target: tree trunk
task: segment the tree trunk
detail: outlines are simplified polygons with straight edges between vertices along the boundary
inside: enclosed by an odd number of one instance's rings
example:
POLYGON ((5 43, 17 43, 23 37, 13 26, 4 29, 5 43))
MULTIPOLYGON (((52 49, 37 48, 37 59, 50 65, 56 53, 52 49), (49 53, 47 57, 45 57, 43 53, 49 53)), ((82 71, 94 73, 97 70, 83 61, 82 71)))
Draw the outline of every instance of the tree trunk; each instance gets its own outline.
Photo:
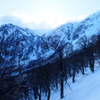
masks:
POLYGON ((83 75, 85 74, 84 69, 84 65, 82 61, 81 71, 83 75))
POLYGON ((40 86, 39 98, 39 100, 41 100, 41 88, 40 86))
POLYGON ((71 73, 71 68, 68 68, 69 76, 71 77, 72 76, 71 73))
POLYGON ((73 67, 73 74, 72 81, 74 84, 75 80, 75 69, 73 67))
POLYGON ((57 77, 56 78, 56 88, 58 91, 58 86, 57 77))
POLYGON ((60 91, 60 98, 62 99, 64 96, 64 83, 63 79, 61 79, 60 88, 61 86, 60 91))
POLYGON ((35 86, 34 89, 34 100, 38 99, 37 98, 37 94, 38 96, 37 91, 36 87, 35 86))
POLYGON ((62 57, 60 60, 60 98, 62 99, 64 96, 64 70, 62 62, 62 57))
POLYGON ((82 67, 82 74, 84 75, 85 74, 83 65, 82 67))
POLYGON ((50 100, 50 93, 51 95, 50 87, 48 87, 48 95, 47 100, 50 100))
POLYGON ((94 72, 94 60, 89 59, 90 68, 92 72, 93 74, 94 72))

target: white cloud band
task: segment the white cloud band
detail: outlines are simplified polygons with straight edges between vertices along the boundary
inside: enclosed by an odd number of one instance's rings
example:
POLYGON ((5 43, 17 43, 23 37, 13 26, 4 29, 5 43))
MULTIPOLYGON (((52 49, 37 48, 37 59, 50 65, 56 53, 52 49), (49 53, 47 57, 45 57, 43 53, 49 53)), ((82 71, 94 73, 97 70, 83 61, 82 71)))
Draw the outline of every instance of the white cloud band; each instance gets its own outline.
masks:
POLYGON ((54 28, 62 24, 64 24, 68 22, 72 22, 79 21, 85 18, 87 16, 82 16, 76 17, 66 18, 63 16, 54 11, 50 10, 45 10, 47 11, 43 11, 39 12, 33 16, 30 16, 23 11, 16 11, 11 14, 13 15, 8 16, 4 15, 0 15, 0 25, 10 23, 23 27, 25 27, 33 29, 47 29, 54 28))

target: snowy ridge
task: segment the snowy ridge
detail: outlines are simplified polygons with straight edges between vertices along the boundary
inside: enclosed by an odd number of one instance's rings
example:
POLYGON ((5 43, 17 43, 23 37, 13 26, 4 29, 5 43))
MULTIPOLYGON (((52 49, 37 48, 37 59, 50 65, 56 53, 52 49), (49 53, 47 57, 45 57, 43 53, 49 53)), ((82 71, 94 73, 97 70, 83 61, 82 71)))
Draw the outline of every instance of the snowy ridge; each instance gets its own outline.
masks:
POLYGON ((91 15, 84 20, 79 23, 74 30, 74 31, 73 35, 74 33, 73 40, 75 40, 77 38, 84 36, 84 35, 89 36, 96 34, 98 34, 100 30, 100 11, 97 12, 91 15))
POLYGON ((2 45, 0 45, 2 49, 3 50, 4 47, 5 51, 2 51, 2 56, 5 60, 7 60, 8 63, 11 59, 14 59, 15 62, 17 60, 17 56, 15 55, 17 55, 19 50, 22 52, 20 52, 22 64, 24 63, 26 66, 26 62, 27 64, 31 61, 38 59, 38 58, 43 56, 43 57, 45 56, 40 54, 42 53, 43 55, 43 52, 48 53, 44 44, 42 37, 39 36, 35 34, 36 33, 32 30, 24 28, 26 29, 24 29, 19 27, 12 24, 7 24, 0 26, 0 44, 2 45), (5 53, 7 52, 8 54, 5 53))
MULTIPOLYGON (((0 43, 3 44, 7 52, 12 52, 13 50, 17 50, 17 48, 18 48, 16 44, 19 40, 21 46, 20 50, 22 51, 21 56, 22 54, 22 59, 21 57, 22 62, 29 62, 30 64, 31 60, 33 62, 34 60, 43 59, 45 60, 53 54, 55 52, 52 50, 52 46, 55 46, 56 48, 61 45, 60 44, 62 41, 63 45, 65 44, 72 43, 74 48, 75 49, 79 49, 78 44, 80 40, 80 38, 86 36, 88 38, 89 38, 93 35, 100 34, 100 11, 97 12, 91 15, 84 20, 80 22, 76 23, 68 23, 61 26, 56 29, 50 31, 46 33, 41 33, 44 35, 41 35, 39 29, 38 31, 34 30, 31 30, 26 28, 22 28, 12 24, 8 24, 2 25, 0 27, 0 43)), ((6 58, 7 58, 7 54, 6 57, 3 54, 2 56, 6 58)), ((11 55, 9 55, 8 58, 12 58, 11 57, 11 55)), ((9 60, 11 59, 7 59, 9 60)), ((40 61, 42 60, 38 60, 40 61)))
POLYGON ((71 35, 73 32, 73 30, 75 26, 73 23, 68 23, 64 25, 63 25, 52 31, 48 34, 45 34, 45 37, 48 38, 59 38, 60 40, 58 41, 61 41, 65 39, 67 41, 71 39, 71 35))

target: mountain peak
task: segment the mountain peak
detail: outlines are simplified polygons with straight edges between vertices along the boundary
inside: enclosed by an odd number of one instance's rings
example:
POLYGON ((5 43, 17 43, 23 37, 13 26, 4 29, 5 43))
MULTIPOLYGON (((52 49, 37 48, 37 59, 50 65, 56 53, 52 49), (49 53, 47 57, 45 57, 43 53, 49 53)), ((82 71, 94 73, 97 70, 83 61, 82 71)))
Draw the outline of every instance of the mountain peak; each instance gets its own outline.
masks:
POLYGON ((0 26, 3 27, 13 27, 18 26, 11 23, 7 23, 9 24, 4 24, 0 26))

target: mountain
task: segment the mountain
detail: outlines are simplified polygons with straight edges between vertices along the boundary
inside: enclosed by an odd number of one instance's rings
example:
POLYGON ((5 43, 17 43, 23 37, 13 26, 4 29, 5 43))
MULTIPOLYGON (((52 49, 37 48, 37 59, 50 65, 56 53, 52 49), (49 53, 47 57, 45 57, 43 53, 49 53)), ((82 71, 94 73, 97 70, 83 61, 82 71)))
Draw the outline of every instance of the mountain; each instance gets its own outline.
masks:
MULTIPOLYGON (((62 45, 61 44, 65 45, 69 43, 72 43, 74 48, 75 47, 78 48, 78 42, 80 39, 80 38, 85 36, 89 38, 90 37, 95 34, 99 34, 100 30, 100 11, 99 11, 95 13, 87 17, 87 18, 80 22, 76 23, 68 23, 59 27, 44 34, 40 36, 40 31, 31 30, 27 28, 22 28, 12 24, 8 24, 2 25, 0 27, 0 47, 1 51, 0 52, 0 56, 3 62, 4 60, 8 66, 11 66, 12 64, 16 65, 18 61, 18 57, 20 58, 21 64, 22 65, 26 66, 31 64, 35 66, 38 66, 47 62, 48 62, 47 59, 49 59, 49 63, 55 56, 58 56, 54 53, 54 49, 52 48, 57 48, 62 45)), ((3 64, 2 66, 4 66, 3 64)))
MULTIPOLYGON (((74 88, 72 89, 76 91, 72 93, 72 91, 68 93, 68 96, 64 95, 63 94, 64 81, 66 83, 70 77, 72 78, 72 82, 74 83, 78 82, 75 79, 80 72, 84 75, 86 73, 85 69, 90 68, 90 69, 93 74, 95 69, 94 67, 96 63, 100 64, 100 33, 99 35, 100 27, 99 23, 100 17, 100 11, 97 12, 91 15, 82 21, 77 23, 68 23, 57 28, 51 31, 40 36, 40 34, 35 30, 31 30, 26 28, 22 28, 18 26, 12 24, 8 24, 2 25, 0 27, 0 76, 0 83, 1 89, 0 96, 2 100, 11 99, 20 99, 33 98, 33 96, 35 100, 39 98, 39 100, 46 95, 47 99, 49 100, 50 96, 51 90, 53 90, 52 92, 60 88, 60 98, 64 99, 67 99, 67 97, 73 99, 74 95, 76 98, 76 100, 84 99, 83 97, 87 95, 85 95, 80 94, 80 98, 77 96, 81 89, 81 86, 84 88, 88 88, 86 92, 85 89, 82 93, 86 93, 86 94, 90 91, 94 89, 95 85, 91 88, 87 86, 93 85, 91 83, 91 82, 95 84, 95 82, 93 82, 99 80, 97 79, 90 82, 91 78, 88 83, 89 84, 82 86, 84 85, 80 85, 80 87, 74 88), (96 34, 98 37, 95 38, 96 34), (67 96, 64 98, 62 96, 67 96), (67 59, 64 58, 66 57, 67 59), (42 95, 43 92, 43 97, 42 95)), ((85 84, 88 80, 88 78, 85 82, 85 84)), ((50 98, 52 100, 56 99, 53 97, 54 99, 50 98)), ((69 88, 71 87, 68 84, 69 88)), ((89 99, 91 98, 87 98, 85 99, 89 99)), ((79 84, 76 85, 79 86, 79 84)), ((96 88, 95 91, 96 93, 96 88)))
POLYGON ((88 17, 84 20, 79 23, 74 30, 74 32, 73 35, 74 33, 73 40, 74 40, 85 35, 87 36, 91 36, 95 34, 98 34, 100 31, 100 11, 99 11, 95 13, 94 13, 88 17))
MULTIPOLYGON (((8 63, 10 62, 8 61, 13 61, 12 63, 18 62, 17 61, 18 56, 20 56, 21 62, 21 64, 27 65, 30 61, 38 59, 38 56, 39 58, 42 52, 42 55, 44 51, 46 53, 47 51, 43 41, 43 38, 37 35, 36 34, 34 31, 28 29, 24 29, 19 27, 12 24, 4 24, 6 25, 2 25, 0 28, 0 39, 1 57, 3 59, 8 63)), ((9 63, 8 65, 10 66, 9 63)))
MULTIPOLYGON (((69 23, 69 24, 63 26, 53 31, 50 34, 46 35, 48 34, 41 35, 43 36, 36 35, 35 31, 25 28, 27 29, 24 29, 22 28, 12 24, 7 24, 0 26, 0 42, 1 46, 0 48, 2 49, 1 52, 2 59, 5 59, 6 62, 9 63, 9 61, 13 61, 12 62, 14 65, 15 63, 17 64, 18 59, 17 61, 19 54, 20 56, 21 64, 24 65, 22 64, 26 65, 32 62, 34 62, 35 66, 39 66, 37 64, 37 62, 43 63, 43 59, 45 63, 45 61, 48 57, 54 53, 54 52, 51 47, 50 47, 53 41, 57 43, 58 43, 60 38, 62 39, 59 41, 65 41, 65 44, 67 40, 70 40, 70 37, 71 29, 73 25, 74 24, 69 23), (62 33, 64 35, 61 35, 61 31, 62 33), (59 31, 59 35, 58 33, 59 31)), ((11 64, 10 65, 8 63, 9 67, 11 64)))
POLYGON ((52 45, 52 46, 56 45, 56 49, 58 45, 59 46, 62 41, 64 45, 65 44, 68 42, 71 42, 73 34, 73 30, 75 27, 77 23, 68 23, 66 24, 61 26, 54 30, 49 33, 44 34, 43 37, 45 37, 48 44, 52 45))

